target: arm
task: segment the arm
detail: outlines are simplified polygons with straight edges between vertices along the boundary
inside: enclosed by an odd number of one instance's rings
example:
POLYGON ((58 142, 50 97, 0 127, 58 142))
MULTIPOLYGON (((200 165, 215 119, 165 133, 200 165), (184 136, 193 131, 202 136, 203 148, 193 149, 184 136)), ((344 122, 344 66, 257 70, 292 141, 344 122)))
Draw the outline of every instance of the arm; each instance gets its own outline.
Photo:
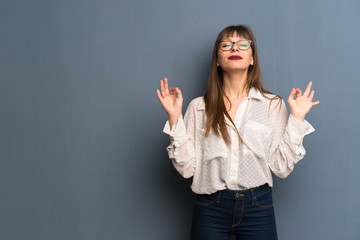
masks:
POLYGON ((274 174, 282 178, 287 177, 292 171, 295 164, 303 158, 306 152, 302 144, 304 136, 314 131, 314 129, 305 119, 305 117, 312 107, 319 104, 319 101, 313 102, 314 90, 311 91, 312 82, 310 80, 303 95, 301 89, 293 88, 289 95, 288 101, 291 113, 289 117, 288 115, 284 101, 281 99, 280 110, 276 109, 274 112, 275 117, 275 121, 273 121, 273 128, 271 145, 269 150, 270 156, 269 161, 269 165, 274 174))
POLYGON ((296 118, 291 115, 289 116, 285 105, 285 101, 281 100, 281 105, 273 111, 273 127, 271 143, 269 150, 269 166, 273 173, 280 178, 284 178, 288 176, 293 170, 295 164, 303 158, 306 153, 305 149, 303 145, 303 140, 304 136, 314 131, 314 129, 306 120, 302 121, 296 118))
POLYGON ((190 103, 184 118, 182 116, 182 105, 183 101, 182 94, 179 88, 174 87, 169 90, 167 77, 164 81, 160 80, 160 85, 161 91, 157 90, 157 95, 161 104, 168 115, 169 119, 164 128, 164 132, 170 135, 171 144, 167 148, 169 156, 178 172, 185 178, 193 176, 195 165, 195 152, 193 143, 195 136, 195 108, 191 107, 195 104, 190 103))
POLYGON ((195 150, 194 145, 196 129, 196 118, 195 112, 196 110, 194 100, 189 105, 184 117, 180 116, 176 124, 171 127, 169 121, 166 122, 163 132, 169 134, 171 143, 167 148, 168 154, 174 166, 181 175, 185 178, 189 178, 193 176, 195 169, 195 150))

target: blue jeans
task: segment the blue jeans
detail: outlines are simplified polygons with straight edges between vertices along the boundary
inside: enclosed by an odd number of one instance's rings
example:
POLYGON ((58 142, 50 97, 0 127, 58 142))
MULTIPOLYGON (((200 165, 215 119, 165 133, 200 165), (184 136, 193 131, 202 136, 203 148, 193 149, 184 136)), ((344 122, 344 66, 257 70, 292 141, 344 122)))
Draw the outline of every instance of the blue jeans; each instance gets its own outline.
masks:
POLYGON ((277 240, 277 233, 272 198, 272 189, 266 184, 259 187, 247 190, 239 191, 225 189, 209 195, 205 194, 197 194, 196 199, 192 222, 191 233, 191 240, 229 240, 231 235, 235 236, 237 240, 253 240, 257 239, 264 240, 277 240))

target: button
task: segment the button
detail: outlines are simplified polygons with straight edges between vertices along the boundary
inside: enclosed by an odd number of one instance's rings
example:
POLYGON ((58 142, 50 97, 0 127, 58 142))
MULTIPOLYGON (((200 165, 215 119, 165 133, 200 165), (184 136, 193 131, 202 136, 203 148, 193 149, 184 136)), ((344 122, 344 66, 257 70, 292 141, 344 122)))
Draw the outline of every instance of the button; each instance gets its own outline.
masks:
POLYGON ((245 194, 237 193, 236 192, 236 196, 237 198, 241 196, 245 196, 245 194))

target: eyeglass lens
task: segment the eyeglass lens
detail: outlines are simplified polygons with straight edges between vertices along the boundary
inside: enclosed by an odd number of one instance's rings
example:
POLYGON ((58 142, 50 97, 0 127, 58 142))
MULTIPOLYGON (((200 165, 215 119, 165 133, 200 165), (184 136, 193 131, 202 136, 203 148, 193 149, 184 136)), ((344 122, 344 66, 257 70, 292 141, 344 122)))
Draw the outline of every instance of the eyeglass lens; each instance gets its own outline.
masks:
MULTIPOLYGON (((233 46, 233 42, 229 41, 222 41, 224 42, 220 42, 220 48, 225 51, 227 51, 231 50, 233 46)), ((247 50, 250 46, 250 45, 249 41, 245 40, 244 41, 240 41, 236 42, 236 43, 240 50, 247 50)))

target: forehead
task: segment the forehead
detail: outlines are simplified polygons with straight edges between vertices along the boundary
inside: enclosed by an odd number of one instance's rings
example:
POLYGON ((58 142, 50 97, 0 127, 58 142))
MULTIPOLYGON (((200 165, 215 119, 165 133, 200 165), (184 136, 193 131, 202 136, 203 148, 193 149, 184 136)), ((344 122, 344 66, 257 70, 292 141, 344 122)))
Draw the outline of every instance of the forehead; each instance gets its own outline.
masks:
POLYGON ((240 33, 235 32, 232 32, 228 33, 224 34, 224 35, 221 40, 223 41, 227 41, 227 40, 231 41, 244 40, 248 40, 245 36, 238 34, 240 33))

